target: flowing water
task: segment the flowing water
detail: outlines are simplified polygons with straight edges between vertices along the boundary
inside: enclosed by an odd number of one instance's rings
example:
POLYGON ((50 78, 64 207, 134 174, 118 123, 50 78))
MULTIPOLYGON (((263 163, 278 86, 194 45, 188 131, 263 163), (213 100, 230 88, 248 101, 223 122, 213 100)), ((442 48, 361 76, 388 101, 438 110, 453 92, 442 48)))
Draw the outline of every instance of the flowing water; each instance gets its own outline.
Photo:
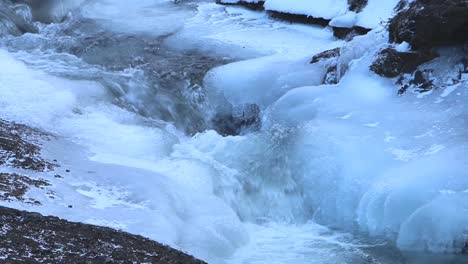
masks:
MULTIPOLYGON (((14 12, 0 5, 0 18, 20 14, 13 25, 2 21, 0 60, 0 95, 1 117, 37 127, 57 136, 46 145, 44 155, 58 160, 64 169, 71 168, 71 177, 53 182, 59 199, 44 201, 41 208, 18 207, 63 217, 72 220, 114 227, 151 238, 183 250, 212 263, 468 263, 465 257, 450 255, 460 252, 468 238, 467 109, 462 102, 468 95, 466 82, 451 85, 445 90, 428 94, 397 97, 393 83, 368 72, 373 52, 385 43, 384 32, 374 31, 347 44, 333 38, 331 30, 318 27, 289 24, 268 19, 264 14, 233 7, 223 7, 208 1, 123 0, 51 1, 40 5, 33 1, 31 14, 25 5, 17 4, 14 12), (247 104, 256 104, 260 110, 261 128, 234 136, 220 136, 212 118, 247 104), (309 65, 311 54, 344 45, 341 61, 349 69, 338 86, 320 85, 326 68, 323 64, 309 65)), ((461 51, 454 48, 435 62, 441 75, 456 64, 452 58, 461 51)))

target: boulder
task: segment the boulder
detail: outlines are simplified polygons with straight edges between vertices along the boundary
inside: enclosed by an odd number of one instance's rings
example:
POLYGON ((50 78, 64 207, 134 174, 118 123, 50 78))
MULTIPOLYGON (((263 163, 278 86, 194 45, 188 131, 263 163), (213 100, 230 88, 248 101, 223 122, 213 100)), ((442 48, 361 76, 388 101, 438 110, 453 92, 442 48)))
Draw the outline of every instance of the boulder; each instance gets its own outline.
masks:
POLYGON ((438 56, 430 52, 400 52, 391 47, 382 50, 377 54, 376 58, 370 67, 370 69, 380 76, 385 77, 393 78, 405 73, 411 73, 415 71, 419 65, 420 65, 431 60, 438 56))
POLYGON ((468 40, 468 1, 464 0, 415 0, 410 2, 402 0, 397 7, 398 14, 390 20, 389 27, 390 41, 398 43, 406 42, 410 44, 413 49, 425 49, 448 44, 462 44, 468 40))

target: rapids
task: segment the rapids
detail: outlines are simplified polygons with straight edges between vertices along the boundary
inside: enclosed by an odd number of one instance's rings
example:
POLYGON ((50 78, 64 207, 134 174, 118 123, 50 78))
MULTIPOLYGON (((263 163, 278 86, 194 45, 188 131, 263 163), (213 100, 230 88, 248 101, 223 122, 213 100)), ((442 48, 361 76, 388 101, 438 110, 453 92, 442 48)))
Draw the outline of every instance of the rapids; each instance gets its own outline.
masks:
MULTIPOLYGON (((329 29, 274 21, 264 14, 235 7, 225 7, 203 0, 170 1, 164 0, 112 0, 79 1, 52 0, 48 1, 6 1, 0 7, 0 92, 1 118, 26 124, 54 134, 55 138, 45 144, 45 156, 58 160, 62 170, 71 169, 71 177, 53 182, 59 199, 42 201, 44 206, 32 208, 22 204, 8 205, 83 222, 109 226, 145 236, 186 251, 210 263, 418 263, 468 263, 464 257, 456 256, 468 239, 467 106, 461 102, 468 97, 467 82, 430 94, 397 96, 392 82, 372 74, 368 69, 374 52, 386 43, 385 31, 377 29, 348 43, 335 39, 329 29), (238 136, 221 136, 214 130, 213 119, 218 112, 228 112, 243 104, 257 104, 260 110, 261 128, 238 136), (322 64, 309 65, 311 55, 343 45, 340 63, 348 70, 338 85, 320 85, 326 69, 322 64)), ((447 55, 433 62, 438 63, 441 76, 454 65, 447 55)), ((454 48, 445 52, 451 56, 461 53, 454 48)))

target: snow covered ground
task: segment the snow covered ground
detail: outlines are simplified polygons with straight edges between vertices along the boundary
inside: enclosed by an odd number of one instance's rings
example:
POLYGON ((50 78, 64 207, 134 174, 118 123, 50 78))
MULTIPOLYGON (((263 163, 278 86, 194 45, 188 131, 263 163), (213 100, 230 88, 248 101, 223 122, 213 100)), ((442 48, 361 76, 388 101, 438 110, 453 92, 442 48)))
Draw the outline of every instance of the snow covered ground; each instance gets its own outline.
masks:
MULTIPOLYGON (((107 1, 101 0, 83 8, 82 15, 116 34, 168 36, 164 43, 178 53, 194 49, 240 60, 211 70, 205 78, 205 87, 215 108, 227 101, 233 104, 256 103, 261 107, 263 128, 259 132, 233 137, 223 137, 211 130, 188 137, 171 125, 155 118, 145 118, 115 104, 115 94, 96 79, 81 76, 98 76, 128 80, 127 98, 135 98, 147 88, 139 70, 131 68, 113 71, 83 62, 80 58, 51 49, 29 49, 37 43, 46 43, 60 28, 56 25, 43 27, 39 36, 27 34, 12 41, 18 45, 0 50, 0 94, 1 118, 26 124, 55 134, 57 138, 44 144, 44 156, 58 161, 61 166, 47 178, 53 184, 56 200, 38 192, 36 199, 44 203, 41 207, 8 202, 8 206, 60 216, 70 220, 109 226, 145 236, 184 250, 211 263, 404 263, 404 256, 392 251, 395 244, 401 250, 441 253, 455 253, 466 239, 468 227, 468 201, 466 105, 462 103, 468 95, 468 81, 421 96, 410 94, 398 97, 392 80, 382 78, 368 71, 375 51, 387 44, 386 34, 378 25, 381 14, 372 11, 377 2, 371 0, 356 21, 357 25, 378 27, 371 32, 348 43, 334 39, 330 29, 272 21, 263 13, 201 1, 178 6, 166 1, 107 1), (319 64, 309 65, 311 55, 339 46, 343 46, 340 62, 349 69, 338 85, 320 85, 326 70, 319 64), (54 178, 57 172, 66 178, 54 178)), ((319 13, 331 19, 345 14, 342 1, 321 1, 329 14, 319 13)), ((280 1, 267 0, 267 8, 282 8, 280 1)), ((16 169, 1 167, 1 172, 16 172, 16 169)), ((395 1, 383 1, 391 7, 395 1)))

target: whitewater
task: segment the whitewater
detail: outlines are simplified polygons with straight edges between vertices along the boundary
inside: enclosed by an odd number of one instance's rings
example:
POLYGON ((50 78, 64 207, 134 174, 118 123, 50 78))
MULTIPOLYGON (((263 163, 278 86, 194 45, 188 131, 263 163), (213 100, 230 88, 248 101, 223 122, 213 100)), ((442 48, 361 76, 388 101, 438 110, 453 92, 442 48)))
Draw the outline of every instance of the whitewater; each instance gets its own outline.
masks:
MULTIPOLYGON (((54 23, 35 22, 40 32, 0 38, 0 118, 34 127, 53 135, 43 146, 43 156, 60 164, 56 171, 48 172, 55 194, 55 200, 38 190, 31 194, 44 205, 38 206, 15 202, 0 204, 75 221, 111 227, 147 237, 187 252, 209 263, 377 263, 388 264, 411 263, 468 263, 465 257, 455 255, 468 238, 468 142, 467 115, 468 80, 428 93, 397 95, 398 87, 390 80, 377 76, 368 69, 376 51, 388 44, 387 32, 380 25, 366 35, 355 37, 351 42, 335 39, 330 29, 317 26, 292 24, 271 19, 267 14, 238 7, 217 5, 214 1, 120 0, 74 1, 51 7, 54 23), (261 128, 234 136, 223 136, 216 132, 211 121, 216 115, 247 104, 257 104, 260 110, 261 128), (339 65, 347 71, 337 85, 321 85, 326 72, 325 63, 310 64, 312 55, 337 47, 342 47, 339 65), (65 179, 53 177, 59 172, 65 179)), ((433 61, 441 75, 449 72, 452 63, 447 55, 433 61)), ((18 169, 1 167, 1 172, 22 172, 18 169)), ((462 54, 455 48, 448 48, 445 54, 462 54)))

